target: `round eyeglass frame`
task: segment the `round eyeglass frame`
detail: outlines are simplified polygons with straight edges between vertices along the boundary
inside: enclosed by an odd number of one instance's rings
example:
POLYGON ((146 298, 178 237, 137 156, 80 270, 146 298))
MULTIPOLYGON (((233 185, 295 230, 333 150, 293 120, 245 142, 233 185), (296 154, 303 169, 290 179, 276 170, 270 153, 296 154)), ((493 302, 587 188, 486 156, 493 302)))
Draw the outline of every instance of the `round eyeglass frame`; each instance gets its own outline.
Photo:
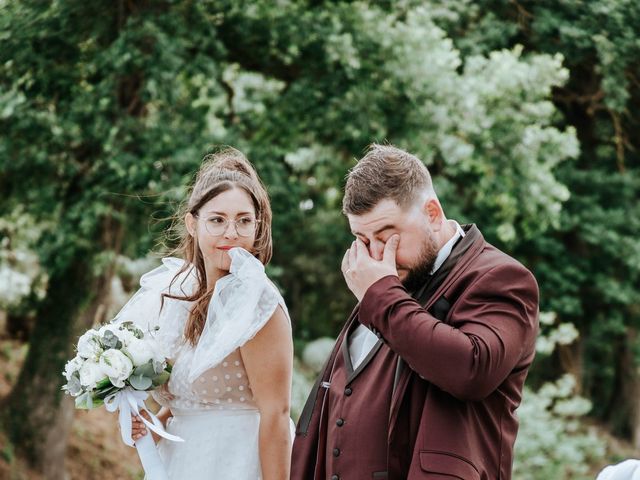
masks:
MULTIPOLYGON (((254 218, 252 224, 252 230, 247 233, 241 233, 239 228, 238 221, 243 219, 233 220, 229 220, 223 217, 224 222, 218 226, 219 225, 213 225, 205 219, 203 219, 205 222, 205 229, 210 235, 215 236, 219 236, 224 235, 228 228, 230 224, 233 224, 235 230, 238 236, 243 237, 250 237, 256 231, 257 227, 260 222, 260 219, 254 218), (210 228, 215 228, 220 229, 220 233, 215 233, 210 230, 210 228)), ((203 218, 196 214, 193 214, 194 217, 198 219, 203 218)))

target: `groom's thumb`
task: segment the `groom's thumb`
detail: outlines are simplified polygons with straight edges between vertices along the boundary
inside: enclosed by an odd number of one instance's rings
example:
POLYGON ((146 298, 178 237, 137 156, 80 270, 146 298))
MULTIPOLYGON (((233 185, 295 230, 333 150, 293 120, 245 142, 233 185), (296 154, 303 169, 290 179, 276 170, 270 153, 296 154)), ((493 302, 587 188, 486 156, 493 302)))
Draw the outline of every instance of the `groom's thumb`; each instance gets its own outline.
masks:
POLYGON ((399 234, 395 234, 386 242, 383 254, 383 261, 386 262, 391 263, 395 266, 396 253, 400 238, 399 234))

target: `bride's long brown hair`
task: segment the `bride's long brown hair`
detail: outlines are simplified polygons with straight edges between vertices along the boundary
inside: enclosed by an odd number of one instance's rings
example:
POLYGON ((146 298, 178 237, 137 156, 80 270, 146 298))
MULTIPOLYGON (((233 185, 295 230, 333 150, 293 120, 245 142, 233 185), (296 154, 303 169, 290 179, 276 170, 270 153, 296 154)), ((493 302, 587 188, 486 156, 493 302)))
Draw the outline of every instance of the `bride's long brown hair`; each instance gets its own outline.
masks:
POLYGON ((197 343, 205 324, 208 306, 214 290, 207 288, 206 273, 203 256, 198 245, 197 237, 189 234, 184 225, 184 220, 187 213, 196 215, 202 206, 221 193, 236 188, 241 188, 251 197, 258 220, 252 254, 265 265, 270 261, 272 254, 272 245, 271 228, 272 214, 268 195, 264 186, 252 165, 240 151, 232 148, 227 148, 218 152, 205 156, 189 193, 187 202, 183 204, 175 218, 181 225, 180 243, 173 253, 185 259, 184 265, 171 282, 170 289, 181 274, 194 266, 197 279, 196 290, 190 295, 186 294, 182 296, 164 292, 163 297, 181 300, 194 302, 184 332, 185 339, 193 345, 197 343))

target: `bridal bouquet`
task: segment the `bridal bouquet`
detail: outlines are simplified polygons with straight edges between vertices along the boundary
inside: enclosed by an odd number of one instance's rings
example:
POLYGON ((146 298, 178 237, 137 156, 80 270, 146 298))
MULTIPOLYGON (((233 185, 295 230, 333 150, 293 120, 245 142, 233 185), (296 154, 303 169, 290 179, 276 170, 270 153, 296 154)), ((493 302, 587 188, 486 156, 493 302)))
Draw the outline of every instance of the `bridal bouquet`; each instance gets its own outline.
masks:
POLYGON ((165 383, 169 378, 171 370, 155 338, 150 335, 146 335, 131 322, 123 322, 119 324, 109 324, 97 329, 90 329, 80 337, 77 346, 77 355, 66 364, 64 373, 67 383, 62 389, 75 398, 76 408, 89 409, 101 405, 114 394, 128 387, 137 391, 148 391, 165 383))
POLYGON ((78 341, 76 356, 67 363, 63 372, 68 383, 61 388, 75 398, 76 408, 88 409, 102 405, 110 400, 112 395, 128 387, 138 391, 145 391, 154 389, 167 381, 171 372, 171 366, 167 363, 160 346, 151 335, 145 336, 143 332, 131 322, 125 322, 118 324, 111 324, 87 331, 78 341))
MULTIPOLYGON (((76 408, 87 409, 103 405, 111 412, 118 410, 122 439, 127 445, 134 446, 131 436, 132 425, 131 415, 139 415, 140 410, 146 410, 151 418, 150 422, 140 415, 141 420, 154 432, 163 437, 175 441, 184 441, 165 432, 160 421, 147 409, 144 403, 149 391, 167 382, 171 372, 171 368, 167 361, 160 345, 150 332, 146 334, 131 322, 102 325, 99 329, 90 329, 80 337, 77 346, 77 355, 66 364, 63 374, 67 382, 62 388, 67 393, 74 397, 76 408)), ((150 433, 135 443, 148 480, 163 480, 167 478, 150 433)))

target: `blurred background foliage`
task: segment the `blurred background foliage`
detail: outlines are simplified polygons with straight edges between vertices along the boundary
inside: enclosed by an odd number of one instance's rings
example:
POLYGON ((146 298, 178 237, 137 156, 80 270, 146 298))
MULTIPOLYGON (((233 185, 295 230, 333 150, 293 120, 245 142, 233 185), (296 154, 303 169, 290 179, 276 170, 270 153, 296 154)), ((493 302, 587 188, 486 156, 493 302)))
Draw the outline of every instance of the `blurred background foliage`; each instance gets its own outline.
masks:
POLYGON ((605 448, 609 434, 640 448, 640 380, 639 376, 640 278, 640 134, 640 4, 635 0, 241 1, 69 1, 0 0, 0 309, 5 312, 4 335, 29 341, 29 352, 12 392, 2 402, 3 429, 19 454, 51 478, 60 478, 71 413, 60 392, 60 373, 77 334, 96 321, 108 320, 110 301, 135 287, 137 260, 172 244, 166 229, 204 154, 221 145, 232 145, 246 153, 269 188, 274 212, 274 257, 268 271, 284 292, 293 318, 297 354, 315 338, 335 335, 354 303, 341 278, 339 262, 352 237, 340 210, 344 175, 371 142, 389 142, 415 153, 429 166, 448 217, 477 224, 488 240, 528 265, 541 285, 542 339, 523 406, 515 479, 585 478, 590 468, 620 454, 605 448))

